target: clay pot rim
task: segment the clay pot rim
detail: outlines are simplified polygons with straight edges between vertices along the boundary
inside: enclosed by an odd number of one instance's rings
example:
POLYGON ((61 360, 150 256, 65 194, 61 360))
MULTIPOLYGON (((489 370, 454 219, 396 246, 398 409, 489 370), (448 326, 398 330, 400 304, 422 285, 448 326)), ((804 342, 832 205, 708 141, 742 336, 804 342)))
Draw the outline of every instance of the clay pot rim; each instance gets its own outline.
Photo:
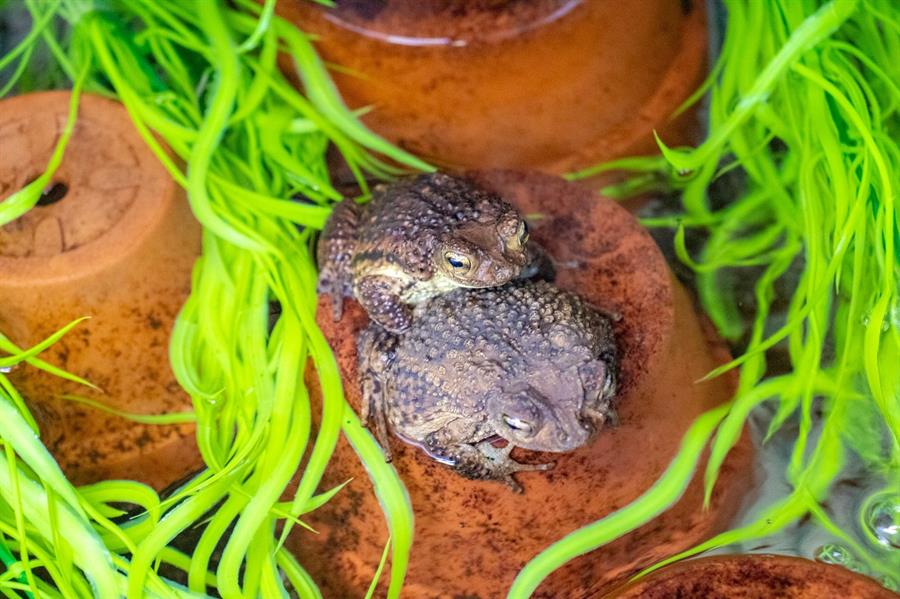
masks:
MULTIPOLYGON (((393 46, 400 46, 424 48, 433 47, 443 47, 449 49, 464 48, 472 45, 502 42, 530 32, 552 23, 564 17, 580 5, 590 0, 564 0, 563 4, 522 28, 502 29, 479 34, 456 36, 449 32, 441 36, 419 36, 414 33, 390 34, 364 27, 333 12, 325 12, 323 18, 333 25, 374 41, 393 46)), ((454 20, 454 16, 450 15, 450 20, 454 20)))
MULTIPOLYGON (((81 276, 90 275, 108 268, 111 264, 124 261, 152 232, 164 216, 159 203, 178 199, 179 187, 171 178, 154 153, 144 142, 133 147, 142 169, 156 169, 159 174, 158 178, 153 171, 143 178, 149 181, 165 182, 160 194, 140 184, 138 195, 114 226, 99 237, 81 246, 63 253, 46 256, 13 257, 0 255, 0 269, 8 286, 30 286, 67 280, 76 272, 81 276), (123 253, 121 248, 131 248, 123 253)), ((134 127, 126 109, 118 102, 97 94, 83 93, 80 100, 76 128, 83 117, 100 115, 111 122, 111 129, 120 126, 134 127)), ((20 109, 19 104, 27 104, 29 113, 50 106, 68 106, 69 90, 53 90, 11 97, 1 102, 9 112, 20 109)), ((64 170, 65 155, 57 173, 64 170)))
MULTIPOLYGON (((648 590, 647 585, 667 585, 662 588, 673 590, 680 588, 679 581, 686 583, 709 575, 724 574, 743 565, 756 565, 767 577, 776 578, 779 574, 779 570, 790 569, 795 576, 795 581, 802 581, 804 577, 818 576, 826 580, 840 581, 852 581, 876 592, 883 590, 886 596, 890 593, 889 589, 881 587, 876 580, 857 572, 836 564, 831 564, 794 555, 773 553, 737 553, 731 554, 703 555, 675 562, 636 580, 626 582, 599 596, 599 599, 613 599, 637 597, 634 592, 648 590)), ((741 586, 734 589, 741 590, 741 586)))

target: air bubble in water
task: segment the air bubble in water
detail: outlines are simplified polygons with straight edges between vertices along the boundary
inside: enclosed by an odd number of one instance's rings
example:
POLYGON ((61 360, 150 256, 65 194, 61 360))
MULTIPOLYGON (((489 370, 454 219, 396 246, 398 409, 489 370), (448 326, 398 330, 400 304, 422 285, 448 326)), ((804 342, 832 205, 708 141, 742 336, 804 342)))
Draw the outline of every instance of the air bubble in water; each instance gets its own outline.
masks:
POLYGON ((855 557, 845 546, 832 543, 821 546, 816 553, 816 560, 823 563, 839 565, 844 567, 852 571, 865 575, 870 575, 870 571, 866 565, 855 557))
POLYGON ((847 548, 837 544, 830 543, 820 547, 816 554, 816 560, 824 563, 841 565, 846 566, 854 560, 853 556, 847 548))
POLYGON ((891 495, 876 500, 868 507, 865 519, 866 524, 877 539, 882 545, 896 549, 900 549, 900 495, 891 495))

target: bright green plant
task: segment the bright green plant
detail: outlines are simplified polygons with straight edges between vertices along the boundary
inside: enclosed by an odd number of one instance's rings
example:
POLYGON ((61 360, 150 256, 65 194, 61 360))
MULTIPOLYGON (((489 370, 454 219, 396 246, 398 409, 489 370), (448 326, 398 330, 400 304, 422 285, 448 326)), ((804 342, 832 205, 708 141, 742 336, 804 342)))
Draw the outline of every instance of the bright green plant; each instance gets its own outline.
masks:
POLYGON ((900 5, 852 0, 734 2, 726 2, 728 17, 723 49, 710 79, 697 95, 709 90, 709 134, 705 142, 692 151, 662 147, 664 158, 630 159, 578 173, 575 178, 618 167, 640 173, 611 191, 629 193, 659 186, 661 180, 682 191, 683 215, 646 224, 676 227, 679 258, 695 270, 704 307, 724 336, 735 339, 743 333, 734 290, 723 285, 722 274, 749 267, 763 268, 755 283, 757 310, 744 354, 709 375, 740 367, 738 394, 726 409, 717 409, 701 417, 686 435, 681 450, 664 476, 642 497, 603 520, 575 532, 542 553, 523 569, 510 592, 510 597, 526 597, 554 568, 643 524, 674 503, 693 474, 702 449, 711 438, 711 454, 705 473, 707 501, 722 463, 739 436, 751 409, 766 401, 778 404, 767 435, 774 435, 791 417, 800 425, 786 476, 794 491, 767 508, 755 523, 720 535, 664 563, 727 544, 771 535, 808 515, 843 542, 871 574, 894 577, 900 569, 900 554, 885 547, 864 522, 865 541, 836 525, 822 503, 850 454, 860 457, 885 488, 874 495, 900 504, 900 238, 896 201, 900 160, 898 141, 900 97, 900 5), (707 192, 712 181, 736 166, 746 171, 747 190, 719 210, 711 209, 707 192), (775 282, 799 261, 802 272, 783 325, 772 331, 770 317, 775 282), (766 379, 766 350, 786 341, 792 370, 766 379), (691 257, 684 243, 684 228, 701 227, 709 236, 701 256, 691 257), (816 410, 823 412, 815 435, 816 410))
MULTIPOLYGON (((325 159, 328 143, 338 147, 364 191, 367 177, 389 178, 400 171, 369 152, 374 150, 409 168, 428 169, 428 165, 393 147, 365 129, 343 105, 306 35, 273 14, 274 2, 240 2, 237 10, 218 3, 145 0, 96 4, 87 0, 25 1, 34 23, 29 37, 0 60, 0 69, 18 60, 5 92, 25 73, 36 42, 43 40, 74 86, 69 124, 44 174, 0 205, 0 224, 12 221, 33 206, 61 160, 75 118, 81 89, 122 100, 142 136, 177 182, 186 188, 193 212, 203 226, 203 252, 195 267, 192 293, 178 318, 171 342, 171 360, 176 376, 193 400, 196 425, 198 443, 207 468, 164 502, 143 485, 113 481, 74 490, 33 435, 37 428, 12 386, 0 373, 0 405, 5 411, 2 434, 7 463, 0 481, 5 503, 0 508, 0 554, 8 568, 0 578, 0 591, 24 590, 36 596, 85 596, 90 587, 101 597, 150 594, 183 596, 213 587, 224 597, 285 596, 282 574, 303 597, 319 596, 316 585, 281 544, 302 515, 325 502, 339 489, 319 491, 319 480, 342 431, 367 467, 389 523, 390 596, 400 593, 412 537, 412 514, 403 484, 344 400, 337 365, 314 320, 316 271, 310 249, 314 231, 321 228, 339 194, 331 185, 325 159), (207 527, 191 557, 181 554, 166 544, 210 511, 207 527), (322 388, 321 423, 313 438, 310 400, 302 377, 309 359, 322 388), (275 64, 279 52, 288 53, 305 85, 305 96, 288 83, 275 64), (128 502, 144 507, 144 514, 118 526, 110 521, 112 502, 128 502), (187 590, 155 575, 160 560, 187 572, 187 590), (217 568, 210 573, 210 556, 230 524, 234 526, 217 568), (307 458, 291 502, 279 501, 306 453, 307 458), (278 301, 284 311, 269 333, 269 302, 278 301), (67 39, 60 40, 48 27, 63 20, 69 26, 67 39), (33 575, 37 567, 47 568, 50 582, 33 575), (161 146, 154 134, 162 138, 184 167, 161 146)), ((24 352, 6 342, 4 364, 25 362, 60 373, 35 358, 41 348, 24 352)))
MULTIPOLYGON (((11 73, 0 94, 46 84, 55 76, 32 69, 33 58, 48 52, 74 86, 68 131, 74 121, 80 90, 116 97, 125 104, 142 136, 182 187, 204 229, 203 254, 195 267, 192 294, 179 317, 171 344, 172 367, 194 401, 194 413, 158 418, 159 422, 194 419, 206 468, 165 501, 141 484, 115 480, 73 489, 35 436, 37 427, 3 370, 24 364, 88 384, 41 361, 38 354, 68 329, 25 351, 0 336, 0 429, 5 463, 0 465, 0 590, 7 596, 196 596, 212 586, 224 597, 285 595, 283 576, 302 597, 319 597, 315 583, 282 545, 286 533, 341 489, 317 488, 339 434, 345 434, 367 467, 391 531, 379 573, 390 557, 390 597, 399 595, 412 540, 412 512, 402 483, 344 401, 337 366, 314 321, 316 274, 309 246, 339 195, 330 182, 324 153, 329 142, 342 153, 365 193, 367 176, 387 179, 398 172, 372 151, 412 169, 430 167, 369 133, 344 107, 306 35, 273 14, 274 1, 224 3, 169 0, 24 0, 34 24, 26 39, 0 59, 0 71, 11 73), (312 430, 303 366, 310 359, 323 391, 320 428, 312 430), (209 525, 191 557, 167 546, 168 541, 204 517, 209 525), (306 91, 298 94, 275 66, 279 52, 290 54, 306 91), (155 573, 161 561, 187 572, 187 589, 155 573), (279 501, 305 452, 308 456, 292 501, 279 501), (122 500, 142 507, 141 515, 125 523, 113 523, 122 500), (231 523, 235 524, 218 567, 210 567, 211 553, 231 523), (268 333, 269 301, 279 301, 283 314, 268 333), (162 149, 156 133, 185 167, 162 149)), ((680 257, 698 271, 699 293, 711 317, 727 338, 740 335, 734 295, 720 283, 724 270, 761 266, 756 288, 758 307, 746 352, 726 368, 740 368, 740 389, 734 401, 697 419, 665 475, 638 501, 558 542, 527 565, 510 590, 510 597, 526 597, 552 569, 641 525, 677 500, 710 438, 713 452, 706 469, 707 492, 752 407, 769 400, 778 404, 771 435, 790 418, 801 425, 787 477, 795 489, 753 524, 711 540, 687 553, 775 532, 808 513, 830 530, 876 574, 900 570, 896 555, 883 552, 872 534, 858 541, 835 525, 822 504, 849 451, 859 455, 886 484, 867 504, 897 497, 900 487, 900 302, 898 298, 897 145, 900 63, 900 10, 885 2, 856 0, 728 2, 728 28, 720 58, 704 91, 710 91, 710 138, 696 150, 664 150, 665 158, 628 160, 614 165, 642 171, 617 191, 629 192, 666 182, 683 190, 684 215, 650 224, 702 228, 710 237, 701 256, 689 256, 680 235, 680 257), (783 327, 768 328, 774 283, 799 259, 803 271, 783 327), (705 192, 712 180, 734 166, 747 171, 748 191, 722 209, 712 210, 705 192), (787 342, 792 369, 786 374, 765 379, 765 351, 778 342, 787 342), (823 410, 820 433, 812 435, 816 408, 823 410)), ((65 133, 44 175, 0 205, 0 226, 34 206, 66 149, 65 133)))

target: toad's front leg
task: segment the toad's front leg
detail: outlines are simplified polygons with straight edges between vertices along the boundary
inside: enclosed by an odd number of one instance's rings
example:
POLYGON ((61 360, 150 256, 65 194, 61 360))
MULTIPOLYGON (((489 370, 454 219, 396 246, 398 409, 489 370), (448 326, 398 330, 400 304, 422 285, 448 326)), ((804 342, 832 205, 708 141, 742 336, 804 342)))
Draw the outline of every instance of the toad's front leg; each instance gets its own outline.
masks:
POLYGON ((379 275, 367 275, 359 278, 354 284, 354 294, 356 298, 369 314, 370 318, 392 333, 401 333, 410 327, 412 319, 412 309, 402 301, 401 297, 404 290, 408 287, 408 283, 389 276, 379 275))
POLYGON ((536 464, 523 464, 515 461, 509 456, 514 447, 510 442, 503 448, 494 447, 489 441, 483 441, 477 444, 459 443, 440 446, 439 434, 430 436, 426 442, 426 449, 432 457, 449 465, 460 474, 470 479, 483 480, 496 480, 505 484, 517 493, 523 493, 523 488, 512 476, 515 472, 550 470, 554 463, 536 464))

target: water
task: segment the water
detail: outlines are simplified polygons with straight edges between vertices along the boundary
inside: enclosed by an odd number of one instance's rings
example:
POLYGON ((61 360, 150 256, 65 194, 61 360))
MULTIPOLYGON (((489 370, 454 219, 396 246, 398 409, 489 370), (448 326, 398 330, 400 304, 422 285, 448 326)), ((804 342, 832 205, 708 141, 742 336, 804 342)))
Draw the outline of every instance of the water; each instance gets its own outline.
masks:
POLYGON ((870 504, 865 512, 864 519, 865 524, 879 542, 887 548, 894 549, 900 549, 900 493, 890 493, 876 497, 870 504))
MULTIPOLYGON (((889 474, 885 472, 889 445, 882 417, 872 408, 872 400, 855 402, 843 420, 846 463, 821 502, 824 511, 840 531, 830 531, 809 515, 770 536, 717 549, 711 554, 757 553, 783 554, 837 564, 875 579, 888 588, 896 590, 900 583, 900 484, 896 470, 889 474), (867 456, 867 462, 851 452, 850 442, 867 456), (893 490, 884 491, 890 481, 893 490), (888 481, 883 476, 891 476, 896 480, 888 481)), ((790 420, 763 445, 763 440, 778 404, 773 401, 763 404, 751 413, 748 423, 756 451, 755 471, 756 487, 732 524, 732 528, 755 524, 768 508, 791 494, 793 488, 786 477, 799 428, 796 420, 790 420)), ((752 291, 752 271, 736 269, 722 273, 723 285, 732 286, 740 305, 741 328, 746 332, 757 307, 752 291)), ((796 261, 776 286, 770 321, 780 327, 784 322, 788 301, 800 279, 803 261, 796 261)), ((696 293, 696 275, 681 264, 673 250, 674 230, 658 228, 650 231, 678 278, 696 293)), ((710 191, 711 203, 721 202, 733 197, 744 187, 738 169, 720 179, 710 191)), ((766 353, 769 374, 787 373, 792 369, 788 348, 783 341, 766 353)), ((679 199, 673 196, 656 198, 641 210, 641 216, 655 217, 667 215, 677 210, 679 199)), ((820 435, 819 409, 814 409, 814 424, 808 438, 807 451, 815 447, 820 435)), ((689 233, 685 240, 691 254, 698 253, 705 240, 700 233, 689 233)), ((883 328, 900 322, 900 308, 893 306, 883 328)), ((833 360, 834 348, 826 344, 823 361, 833 360)), ((739 356, 747 335, 732 352, 739 356)))
MULTIPOLYGON (((723 547, 709 553, 720 554, 747 553, 770 553, 796 556, 842 566, 859 573, 873 578, 890 590, 900 590, 900 579, 897 575, 900 562, 900 493, 884 492, 886 481, 874 473, 859 459, 851 455, 822 504, 829 517, 849 538, 849 543, 825 528, 815 519, 808 516, 768 537, 723 547)), ((748 424, 756 447, 756 494, 749 498, 731 526, 738 527, 754 523, 769 506, 790 494, 792 488, 785 477, 798 428, 789 422, 763 446, 762 441, 774 411, 773 404, 764 406, 751 414, 748 424)), ((818 421, 810 436, 810 446, 814 446, 819 435, 818 421)))

